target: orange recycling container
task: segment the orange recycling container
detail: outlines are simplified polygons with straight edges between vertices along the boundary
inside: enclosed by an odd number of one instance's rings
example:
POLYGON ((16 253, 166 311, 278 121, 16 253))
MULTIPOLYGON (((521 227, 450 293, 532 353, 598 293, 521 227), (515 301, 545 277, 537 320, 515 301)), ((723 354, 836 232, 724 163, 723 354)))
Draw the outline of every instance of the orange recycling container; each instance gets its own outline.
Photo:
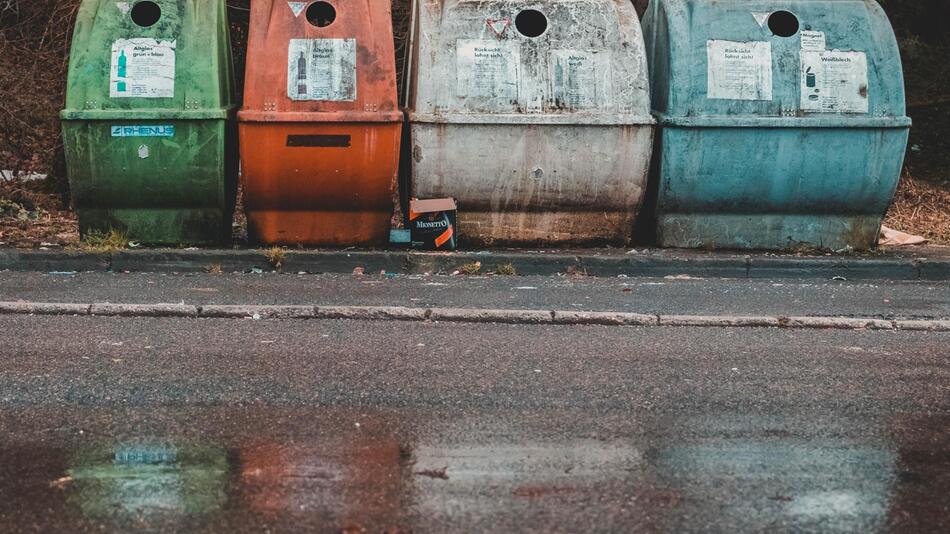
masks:
POLYGON ((390 2, 364 0, 300 2, 281 0, 255 0, 251 5, 244 101, 239 120, 243 191, 249 238, 259 243, 320 246, 369 245, 387 243, 396 187, 403 114, 397 104, 395 62, 390 2))

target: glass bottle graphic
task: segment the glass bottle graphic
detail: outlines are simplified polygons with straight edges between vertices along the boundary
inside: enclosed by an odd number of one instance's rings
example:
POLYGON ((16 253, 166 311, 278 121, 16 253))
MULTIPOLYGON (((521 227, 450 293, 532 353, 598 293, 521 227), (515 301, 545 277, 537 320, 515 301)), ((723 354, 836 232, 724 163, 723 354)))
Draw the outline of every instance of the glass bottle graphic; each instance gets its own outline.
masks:
POLYGON ((297 67, 298 95, 305 95, 308 93, 307 82, 307 60, 303 51, 301 51, 300 56, 297 61, 297 67))
MULTIPOLYGON (((117 63, 117 78, 127 78, 127 57, 124 49, 122 49, 119 57, 117 63)), ((117 81, 117 92, 126 92, 127 88, 126 82, 123 80, 117 81)))

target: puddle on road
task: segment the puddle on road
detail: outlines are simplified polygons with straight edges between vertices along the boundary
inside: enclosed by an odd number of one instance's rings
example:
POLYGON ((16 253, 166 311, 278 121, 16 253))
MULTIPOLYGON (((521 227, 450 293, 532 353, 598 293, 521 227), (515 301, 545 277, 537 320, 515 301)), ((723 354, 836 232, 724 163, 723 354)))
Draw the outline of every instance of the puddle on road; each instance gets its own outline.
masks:
POLYGON ((53 486, 69 486, 68 501, 76 505, 84 516, 100 520, 114 518, 147 518, 152 515, 178 515, 196 517, 213 513, 221 509, 227 500, 228 462, 226 450, 213 447, 190 447, 181 449, 172 442, 144 440, 119 444, 114 447, 100 447, 76 451, 70 458, 66 476, 54 482, 53 486))
POLYGON ((755 530, 770 530, 780 528, 802 531, 847 532, 877 532, 885 526, 894 477, 896 457, 883 443, 879 446, 853 445, 841 440, 815 439, 805 440, 787 437, 782 439, 727 439, 693 445, 679 445, 659 450, 657 461, 660 473, 673 485, 679 487, 685 499, 695 503, 697 511, 716 517, 716 523, 723 528, 742 522, 747 523, 755 530))
POLYGON ((865 420, 816 423, 803 432, 807 419, 781 425, 747 416, 633 422, 601 440, 580 414, 520 415, 510 413, 455 419, 442 414, 368 413, 336 410, 280 412, 262 409, 243 413, 180 411, 170 414, 48 414, 48 429, 26 427, 36 416, 0 415, 0 525, 31 524, 42 530, 230 530, 383 531, 508 530, 528 526, 540 530, 628 530, 632 524, 651 531, 715 530, 920 531, 946 520, 943 497, 950 489, 950 418, 897 419, 886 423, 865 420), (77 431, 104 420, 112 421, 109 434, 77 431), (562 421, 567 417, 569 432, 538 421, 562 421))

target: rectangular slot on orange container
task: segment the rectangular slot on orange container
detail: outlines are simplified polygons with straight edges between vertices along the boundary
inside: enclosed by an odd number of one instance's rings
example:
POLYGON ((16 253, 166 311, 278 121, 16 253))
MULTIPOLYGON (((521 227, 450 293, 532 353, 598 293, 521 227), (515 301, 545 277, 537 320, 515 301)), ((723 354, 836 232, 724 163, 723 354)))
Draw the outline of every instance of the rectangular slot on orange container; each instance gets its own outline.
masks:
POLYGON ((325 147, 348 148, 351 146, 351 135, 287 135, 287 147, 325 147))

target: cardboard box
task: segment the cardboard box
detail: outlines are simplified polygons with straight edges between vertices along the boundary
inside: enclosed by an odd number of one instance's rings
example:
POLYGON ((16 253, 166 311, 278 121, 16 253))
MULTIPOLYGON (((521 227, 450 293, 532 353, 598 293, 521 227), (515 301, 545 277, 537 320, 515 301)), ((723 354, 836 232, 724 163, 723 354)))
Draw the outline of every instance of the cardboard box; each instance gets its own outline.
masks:
POLYGON ((410 200, 410 230, 412 247, 427 250, 455 250, 457 239, 457 204, 454 198, 443 198, 439 199, 410 200))

